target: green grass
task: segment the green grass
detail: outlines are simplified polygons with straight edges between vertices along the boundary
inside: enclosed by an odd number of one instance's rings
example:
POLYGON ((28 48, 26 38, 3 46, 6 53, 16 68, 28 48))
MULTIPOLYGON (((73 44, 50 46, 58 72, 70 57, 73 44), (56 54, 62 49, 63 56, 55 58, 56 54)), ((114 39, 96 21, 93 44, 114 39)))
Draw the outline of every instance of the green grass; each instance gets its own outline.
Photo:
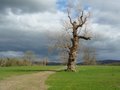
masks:
POLYGON ((77 72, 66 72, 64 71, 58 72, 54 74, 49 77, 46 83, 51 87, 47 90, 120 90, 120 66, 81 66, 79 67, 78 68, 77 72))
POLYGON ((61 67, 59 66, 17 66, 15 67, 0 67, 0 80, 7 79, 5 78, 18 75, 27 74, 34 73, 35 72, 46 71, 50 70, 48 71, 58 69, 61 67))

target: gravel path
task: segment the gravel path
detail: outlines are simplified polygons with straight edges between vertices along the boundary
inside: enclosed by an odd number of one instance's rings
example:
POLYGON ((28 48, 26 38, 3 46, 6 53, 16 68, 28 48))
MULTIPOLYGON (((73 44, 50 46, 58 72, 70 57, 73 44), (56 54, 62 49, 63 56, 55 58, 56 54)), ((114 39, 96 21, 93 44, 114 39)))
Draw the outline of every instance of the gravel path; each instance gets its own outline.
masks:
POLYGON ((0 90, 47 90, 47 86, 45 85, 45 81, 49 75, 54 74, 52 73, 56 73, 52 71, 45 71, 43 72, 42 72, 31 74, 22 75, 9 78, 5 80, 0 81, 0 90))

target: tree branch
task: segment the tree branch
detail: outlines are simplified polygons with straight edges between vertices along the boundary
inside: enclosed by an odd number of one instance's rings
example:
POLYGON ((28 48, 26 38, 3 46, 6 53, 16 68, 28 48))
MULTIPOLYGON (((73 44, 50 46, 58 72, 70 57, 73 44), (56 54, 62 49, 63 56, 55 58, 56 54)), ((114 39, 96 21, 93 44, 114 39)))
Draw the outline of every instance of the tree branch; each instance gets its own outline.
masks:
POLYGON ((69 14, 69 11, 67 9, 68 17, 69 19, 71 24, 73 25, 72 20, 69 14))
POLYGON ((81 14, 78 18, 79 23, 78 27, 80 27, 83 21, 83 11, 81 11, 81 14))
POLYGON ((85 17, 83 23, 82 21, 82 25, 85 24, 86 20, 87 22, 87 17, 85 17))
POLYGON ((83 10, 81 15, 80 18, 80 19, 82 22, 83 24, 83 10))
POLYGON ((85 16, 83 21, 84 12, 82 10, 81 15, 81 17, 80 15, 78 22, 79 20, 79 24, 78 27, 82 27, 85 23, 87 20, 87 16, 86 18, 85 16))
POLYGON ((74 41, 72 37, 71 40, 72 44, 74 41))
POLYGON ((79 36, 78 37, 79 39, 90 40, 91 40, 91 37, 79 36))

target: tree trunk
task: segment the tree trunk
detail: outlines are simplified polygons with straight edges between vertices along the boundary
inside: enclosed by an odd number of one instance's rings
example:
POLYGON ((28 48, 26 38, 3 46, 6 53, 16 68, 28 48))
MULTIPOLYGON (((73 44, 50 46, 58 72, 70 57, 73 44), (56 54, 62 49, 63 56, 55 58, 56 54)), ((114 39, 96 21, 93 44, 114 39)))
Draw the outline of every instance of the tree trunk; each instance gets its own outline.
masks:
POLYGON ((73 29, 73 38, 71 39, 72 43, 72 45, 70 49, 68 61, 67 66, 67 71, 76 71, 75 68, 76 62, 77 52, 79 44, 79 39, 77 34, 77 30, 75 29, 73 29))
POLYGON ((76 62, 76 58, 73 52, 71 53, 73 54, 69 54, 69 57, 67 67, 67 71, 76 71, 75 68, 76 62))

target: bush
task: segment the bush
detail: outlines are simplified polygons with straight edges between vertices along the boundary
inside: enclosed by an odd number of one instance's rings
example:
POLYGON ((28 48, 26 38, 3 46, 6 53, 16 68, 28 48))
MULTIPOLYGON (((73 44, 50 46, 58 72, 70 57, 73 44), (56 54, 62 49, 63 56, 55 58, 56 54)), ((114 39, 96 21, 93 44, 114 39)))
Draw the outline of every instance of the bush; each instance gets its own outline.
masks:
POLYGON ((2 67, 15 66, 27 66, 31 65, 31 62, 27 60, 24 60, 16 58, 3 58, 5 59, 0 59, 0 66, 2 67))

